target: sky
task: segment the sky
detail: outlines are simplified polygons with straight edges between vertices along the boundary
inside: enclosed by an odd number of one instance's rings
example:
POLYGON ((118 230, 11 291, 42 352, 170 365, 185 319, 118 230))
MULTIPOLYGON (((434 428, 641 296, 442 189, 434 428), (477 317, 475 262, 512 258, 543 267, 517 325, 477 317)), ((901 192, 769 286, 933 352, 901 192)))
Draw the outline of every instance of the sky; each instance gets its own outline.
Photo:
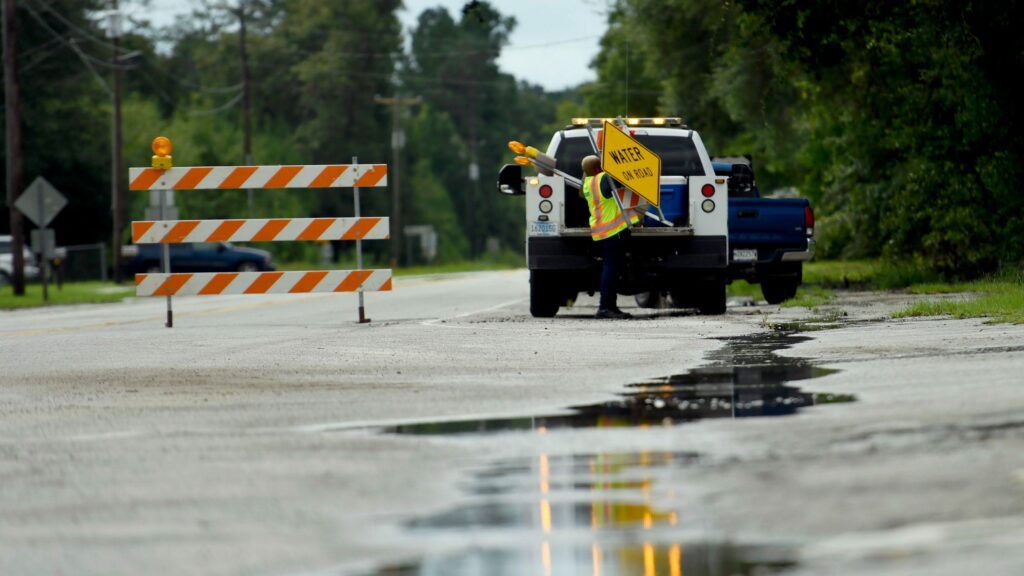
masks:
MULTIPOLYGON (((498 63, 502 70, 551 91, 572 87, 595 78, 595 72, 588 66, 598 51, 600 37, 607 28, 605 15, 607 0, 491 0, 492 5, 504 14, 514 16, 518 23, 498 63)), ((404 0, 405 9, 399 13, 404 30, 414 27, 419 14, 425 9, 438 6, 446 7, 457 19, 466 0, 404 0)), ((190 11, 192 3, 180 0, 153 0, 144 15, 156 26, 167 25, 190 11)), ((137 9, 134 14, 142 15, 137 9)))

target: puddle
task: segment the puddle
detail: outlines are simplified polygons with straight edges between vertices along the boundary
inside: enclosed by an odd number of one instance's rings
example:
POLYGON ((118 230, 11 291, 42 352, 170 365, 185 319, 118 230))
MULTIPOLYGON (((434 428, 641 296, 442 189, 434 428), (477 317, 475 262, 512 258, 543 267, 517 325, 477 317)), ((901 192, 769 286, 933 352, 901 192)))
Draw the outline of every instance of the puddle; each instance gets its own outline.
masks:
POLYGON ((425 576, 498 575, 521 576, 525 574, 552 575, 634 576, 758 576, 778 573, 794 565, 788 553, 773 548, 704 543, 682 544, 639 543, 634 545, 606 547, 598 545, 564 554, 543 546, 518 550, 474 550, 466 554, 440 557, 417 563, 388 566, 375 573, 378 576, 425 576), (528 566, 537 566, 536 570, 523 570, 528 566))
POLYGON ((710 364, 681 374, 635 384, 616 400, 597 404, 571 407, 572 413, 563 415, 436 422, 395 426, 382 429, 385 433, 418 435, 471 434, 568 428, 615 427, 671 425, 708 418, 735 418, 790 415, 804 407, 820 404, 854 401, 853 395, 807 393, 789 383, 828 375, 836 371, 813 366, 803 359, 776 355, 777 351, 809 339, 795 334, 776 332, 724 339, 726 345, 708 356, 710 364))
POLYGON ((653 478, 660 472, 693 460, 694 454, 644 451, 634 453, 599 453, 552 456, 542 453, 535 457, 500 462, 474 476, 471 502, 466 505, 407 523, 407 536, 430 553, 418 561, 382 567, 375 575, 501 575, 506 574, 638 576, 723 576, 772 574, 795 565, 795 551, 782 546, 748 545, 687 539, 683 532, 701 521, 683 516, 672 507, 676 494, 659 489, 653 478))
MULTIPOLYGON (((590 452, 555 455, 541 452, 531 457, 489 462, 470 479, 464 505, 406 523, 406 536, 424 556, 414 562, 393 564, 380 569, 375 575, 434 575, 507 574, 637 576, 750 576, 775 573, 795 565, 795 551, 783 546, 760 546, 708 539, 715 532, 702 519, 681 513, 677 492, 686 489, 673 483, 673 469, 694 465, 697 454, 641 450, 627 453, 590 452)), ((707 418, 737 418, 788 415, 815 404, 855 401, 852 395, 820 394, 802 390, 796 383, 833 373, 799 358, 781 356, 775 353, 809 338, 790 333, 776 332, 724 339, 725 346, 708 355, 706 365, 681 374, 638 383, 610 402, 572 407, 570 414, 403 425, 383 429, 386 433, 419 435, 472 434, 517 431, 544 434, 556 429, 670 426, 707 418)), ((549 435, 546 445, 558 436, 549 435)))

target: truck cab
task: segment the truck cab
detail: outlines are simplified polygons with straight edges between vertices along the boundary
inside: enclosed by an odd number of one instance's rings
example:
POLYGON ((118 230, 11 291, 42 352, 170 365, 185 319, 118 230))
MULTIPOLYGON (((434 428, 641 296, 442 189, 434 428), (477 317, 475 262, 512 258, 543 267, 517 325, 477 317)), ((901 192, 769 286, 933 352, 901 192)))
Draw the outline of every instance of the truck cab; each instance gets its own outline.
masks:
MULTIPOLYGON (((641 202, 634 207, 655 217, 644 217, 640 224, 632 227, 626 241, 626 270, 618 285, 619 293, 628 295, 669 292, 681 307, 695 307, 705 314, 725 313, 728 275, 728 204, 727 177, 716 175, 700 135, 676 118, 628 118, 625 126, 631 136, 661 157, 660 211, 641 202)), ((499 175, 498 188, 501 193, 526 196, 526 249, 530 280, 531 315, 550 318, 582 292, 597 293, 601 269, 600 250, 590 236, 588 207, 577 186, 582 179, 581 161, 586 155, 596 154, 587 126, 601 141, 601 118, 580 118, 553 134, 546 153, 555 160, 557 170, 572 179, 557 175, 523 175, 523 167, 515 164, 506 165, 499 175)))

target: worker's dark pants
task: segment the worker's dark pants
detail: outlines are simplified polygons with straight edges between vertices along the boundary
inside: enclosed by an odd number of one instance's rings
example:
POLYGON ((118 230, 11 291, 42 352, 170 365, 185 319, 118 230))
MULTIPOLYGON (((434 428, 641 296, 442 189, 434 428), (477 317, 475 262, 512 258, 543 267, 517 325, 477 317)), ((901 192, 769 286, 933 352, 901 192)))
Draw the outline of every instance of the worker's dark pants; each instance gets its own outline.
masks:
POLYGON ((606 239, 598 241, 601 251, 603 263, 600 285, 600 310, 617 310, 617 280, 624 266, 625 231, 606 239))

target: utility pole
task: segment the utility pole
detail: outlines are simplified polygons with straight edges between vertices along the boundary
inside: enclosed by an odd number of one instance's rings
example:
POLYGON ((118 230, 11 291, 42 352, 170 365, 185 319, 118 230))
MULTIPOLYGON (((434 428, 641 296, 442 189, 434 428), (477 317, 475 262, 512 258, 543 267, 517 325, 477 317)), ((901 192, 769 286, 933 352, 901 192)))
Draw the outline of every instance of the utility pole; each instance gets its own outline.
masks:
POLYGON ((375 103, 392 106, 392 134, 391 143, 393 155, 392 164, 388 172, 389 182, 392 192, 392 218, 393 226, 391 231, 392 249, 391 269, 396 269, 401 259, 402 244, 403 240, 401 212, 401 200, 399 174, 400 162, 400 150, 404 146, 405 138, 401 126, 402 107, 419 105, 422 101, 422 97, 404 98, 400 96, 384 97, 376 95, 375 103))
MULTIPOLYGON (((252 146, 250 101, 250 75, 246 45, 246 16, 245 1, 241 0, 237 9, 236 14, 239 20, 239 40, 243 111, 244 153, 244 163, 248 166, 253 165, 252 146)), ((247 189, 247 202, 249 217, 254 217, 254 198, 252 189, 247 189)))
POLYGON ((123 280, 121 247, 124 227, 125 199, 122 183, 122 150, 121 105, 121 64, 119 60, 120 52, 121 23, 118 0, 111 0, 112 8, 109 23, 109 29, 112 45, 112 66, 113 80, 111 154, 112 159, 111 178, 111 201, 113 220, 113 230, 112 234, 114 281, 120 284, 123 280))
POLYGON ((24 259, 23 250, 23 221, 21 212, 13 205, 21 191, 22 167, 20 100, 16 72, 16 0, 3 0, 2 14, 6 131, 5 135, 6 149, 6 198, 9 214, 12 239, 13 288, 15 295, 21 296, 25 294, 24 259))

